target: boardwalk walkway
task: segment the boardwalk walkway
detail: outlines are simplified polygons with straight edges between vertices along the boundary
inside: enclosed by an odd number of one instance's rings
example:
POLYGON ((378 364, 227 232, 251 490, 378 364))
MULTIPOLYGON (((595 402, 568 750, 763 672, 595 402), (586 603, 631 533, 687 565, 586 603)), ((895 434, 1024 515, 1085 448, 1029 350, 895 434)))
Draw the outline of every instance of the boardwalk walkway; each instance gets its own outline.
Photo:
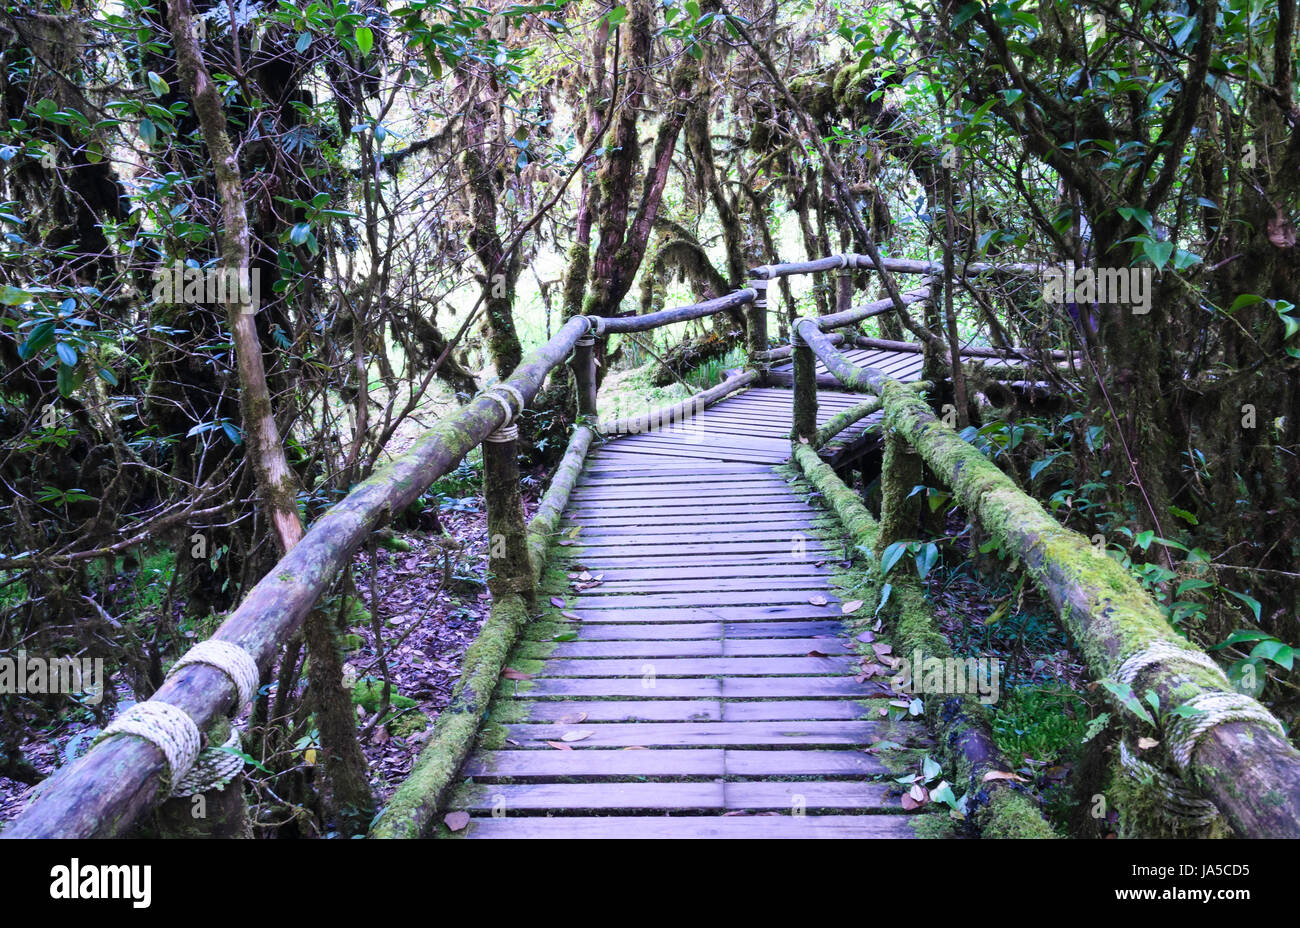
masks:
MULTIPOLYGON (((753 389, 720 402, 689 424, 611 441, 591 456, 566 513, 568 527, 581 527, 576 545, 558 548, 566 570, 581 580, 583 570, 601 582, 567 598, 577 639, 556 644, 541 673, 502 698, 523 706, 525 721, 508 725, 505 748, 472 755, 463 771, 474 783, 457 807, 472 813, 468 837, 907 837, 913 834, 879 757, 861 750, 882 737, 906 746, 922 746, 926 738, 921 722, 886 718, 889 690, 880 678, 858 682, 855 641, 845 632, 828 562, 843 555, 819 539, 814 528, 826 515, 774 470, 788 458, 793 394, 783 389, 753 389)), ((851 394, 819 393, 820 420, 858 402, 851 394)), ((548 604, 546 618, 564 621, 548 604)))

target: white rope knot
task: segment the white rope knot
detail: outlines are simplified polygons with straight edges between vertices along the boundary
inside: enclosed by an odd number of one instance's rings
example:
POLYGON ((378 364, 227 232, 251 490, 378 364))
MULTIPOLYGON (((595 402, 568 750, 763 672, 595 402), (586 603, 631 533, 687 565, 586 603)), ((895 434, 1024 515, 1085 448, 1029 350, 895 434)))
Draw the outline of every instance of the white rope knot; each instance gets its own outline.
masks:
MULTIPOLYGON (((488 388, 482 395, 496 403, 502 410, 504 414, 504 421, 495 434, 501 433, 510 428, 518 416, 523 412, 526 402, 522 392, 517 388, 509 384, 499 383, 488 388), (511 404, 511 397, 515 402, 511 404)), ((488 440, 501 441, 510 440, 503 438, 492 439, 490 435, 488 440)), ((517 438, 517 427, 513 436, 517 438)))
POLYGON ((1209 671, 1226 686, 1231 685, 1223 671, 1213 659, 1201 652, 1181 647, 1162 640, 1156 640, 1141 650, 1129 656, 1121 665, 1115 676, 1119 683, 1132 686, 1142 672, 1150 666, 1161 663, 1193 665, 1209 671))
POLYGON ((1162 807, 1168 818, 1181 824, 1204 827, 1209 824, 1219 815, 1219 811, 1213 803, 1191 791, 1179 778, 1166 773, 1139 757, 1130 747, 1126 739, 1120 738, 1119 754, 1121 766, 1138 782, 1149 782, 1163 795, 1165 802, 1162 807))
POLYGON ((1167 737, 1173 758, 1182 770, 1188 769, 1200 739, 1213 728, 1228 722, 1255 722, 1273 731, 1282 738, 1286 738, 1286 732, 1280 721, 1255 700, 1243 694, 1228 692, 1209 692, 1193 697, 1183 705, 1199 711, 1195 715, 1175 717, 1168 726, 1167 737))
POLYGON ((520 431, 515 423, 498 429, 486 436, 484 440, 488 442, 499 443, 503 443, 517 440, 520 431))
POLYGON ((195 645, 175 662, 167 673, 170 678, 183 667, 194 664, 203 664, 214 667, 229 678, 237 690, 237 701, 230 714, 237 715, 252 698, 256 690, 260 677, 256 661, 246 649, 230 642, 210 638, 195 645))
POLYGON ((179 708, 163 702, 151 700, 134 704, 110 723, 95 739, 95 744, 115 735, 132 735, 151 742, 165 757, 167 768, 163 776, 164 792, 170 792, 173 783, 178 783, 194 763, 200 751, 201 739, 199 729, 191 717, 179 708))
POLYGON ((189 771, 179 779, 171 793, 172 797, 183 798, 210 791, 223 789, 242 771, 245 761, 238 752, 241 734, 240 729, 232 727, 231 733, 223 745, 210 747, 202 751, 189 771))

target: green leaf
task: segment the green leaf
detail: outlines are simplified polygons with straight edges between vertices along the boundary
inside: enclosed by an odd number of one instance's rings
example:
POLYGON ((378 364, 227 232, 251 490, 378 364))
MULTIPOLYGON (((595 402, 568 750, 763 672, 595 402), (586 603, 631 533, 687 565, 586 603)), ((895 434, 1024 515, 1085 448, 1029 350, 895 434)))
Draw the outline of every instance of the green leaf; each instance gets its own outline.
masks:
POLYGON ((628 14, 628 10, 626 6, 617 6, 607 14, 606 19, 609 26, 616 26, 626 19, 628 14))
POLYGON ((1266 640, 1258 643, 1249 656, 1254 659, 1261 659, 1270 660, 1287 670, 1291 670, 1294 662, 1294 651, 1289 645, 1277 640, 1266 640))
POLYGON ((1172 514, 1192 525, 1198 525, 1199 522, 1195 515, 1181 508, 1172 505, 1168 508, 1172 514))
POLYGON ((306 242, 311 230, 309 223, 297 223, 292 228, 290 232, 290 240, 292 244, 300 246, 306 242))
POLYGON ((110 370, 106 368, 101 368, 98 372, 98 376, 107 383, 113 386, 119 386, 119 381, 115 374, 110 370))
POLYGON ((373 47, 374 41, 374 36, 373 31, 368 27, 362 26, 356 28, 354 35, 357 45, 363 57, 367 56, 373 47))
POLYGON ((1256 294, 1242 294, 1235 298, 1228 311, 1231 314, 1236 312, 1240 309, 1262 302, 1264 302, 1265 298, 1256 294))
POLYGON ((903 556, 907 552, 908 543, 904 541, 900 541, 889 545, 884 551, 881 556, 881 576, 887 575, 903 556))
POLYGON ((153 121, 146 117, 141 120, 138 131, 141 138, 147 146, 152 147, 155 143, 157 139, 157 131, 153 121))
POLYGON ((1261 606, 1260 602, 1249 595, 1226 589, 1223 591, 1238 599, 1246 605, 1252 612, 1257 623, 1261 616, 1261 606))
POLYGON ((1217 650, 1225 648, 1237 643, 1257 641, 1270 639, 1274 637, 1261 631, 1253 630, 1238 630, 1233 632, 1222 642, 1216 645, 1211 646, 1208 650, 1217 650))
POLYGON ((311 43, 312 39, 311 34, 307 32, 302 32, 297 38, 295 45, 295 49, 299 54, 306 52, 311 43))
POLYGON ((1154 720, 1148 711, 1134 695, 1130 686, 1107 679, 1101 681, 1104 687, 1109 691, 1120 701, 1123 706, 1148 724, 1155 724, 1154 720))
POLYGON ((161 97, 166 95, 170 89, 168 83, 159 75, 153 71, 147 72, 147 80, 151 90, 156 96, 161 97))
POLYGON ((10 306, 22 305, 31 299, 32 294, 25 290, 8 285, 4 285, 0 287, 0 303, 10 306))
POLYGON ((1157 269, 1163 268, 1173 254, 1174 248, 1174 243, 1169 241, 1162 241, 1146 238, 1143 242, 1143 251, 1157 269))
POLYGON ((916 557, 915 562, 918 576, 921 580, 925 579, 938 560, 939 554, 937 546, 933 543, 927 543, 921 548, 916 557))
POLYGON ((60 341, 56 345, 56 353, 62 363, 69 367, 75 367, 78 360, 78 355, 76 350, 72 346, 65 342, 60 341))

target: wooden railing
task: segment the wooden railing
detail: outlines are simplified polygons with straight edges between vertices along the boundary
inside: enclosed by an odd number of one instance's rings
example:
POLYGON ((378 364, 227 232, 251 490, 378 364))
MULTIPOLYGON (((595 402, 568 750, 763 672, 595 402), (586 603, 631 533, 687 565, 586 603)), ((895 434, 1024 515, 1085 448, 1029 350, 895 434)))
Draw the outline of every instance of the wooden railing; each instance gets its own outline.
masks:
MULTIPOLYGON (((1159 795, 1156 802, 1179 815, 1209 799, 1240 836, 1300 837, 1300 754, 1287 742, 1283 725, 1258 702, 1236 691, 1211 659, 1176 634, 1159 607, 1125 568, 1096 548, 1085 537, 1060 525, 1042 506, 935 415, 915 389, 848 360, 825 331, 827 317, 799 319, 793 326, 795 439, 818 447, 834 436, 831 428, 816 429, 815 358, 849 390, 873 394, 856 412, 883 408, 885 444, 877 554, 893 542, 915 539, 919 522, 919 500, 911 491, 922 479, 922 465, 954 493, 954 499, 1027 570, 1077 644, 1092 673, 1126 685, 1141 698, 1151 691, 1158 697, 1160 726, 1139 731, 1138 716, 1128 713, 1129 733, 1155 735, 1156 750, 1135 761, 1136 750, 1123 746, 1124 764, 1159 795), (1164 759, 1164 770, 1150 761, 1164 759)), ((1117 712, 1128 712, 1117 697, 1117 712)), ((827 423, 836 429, 849 423, 827 423)))
MULTIPOLYGON (((735 310, 746 312, 749 370, 665 413, 680 417, 764 378, 769 362, 791 355, 794 360, 794 439, 818 448, 860 417, 886 409, 886 483, 897 482, 925 462, 954 489, 956 497, 1027 565, 1098 673, 1111 674, 1156 643, 1187 652, 1193 650, 1173 634, 1155 605, 1118 564, 1094 554, 1086 539, 1061 527, 984 457, 936 419, 915 391, 929 384, 902 385, 852 363, 836 347, 847 339, 827 333, 893 309, 891 299, 852 307, 847 274, 875 266, 861 255, 837 255, 814 261, 756 267, 747 287, 720 298, 640 316, 572 318, 506 380, 490 388, 416 440, 411 449, 374 473, 312 525, 304 538, 252 590, 212 637, 246 650, 264 676, 278 653, 368 536, 459 464, 473 448, 482 444, 488 532, 505 543, 490 545, 488 571, 493 611, 465 658, 462 675, 414 771, 382 812, 372 832, 379 836, 416 836, 425 833, 473 740, 507 655, 531 612, 543 559, 588 449, 596 438, 595 337, 642 331, 735 310), (564 458, 530 525, 519 499, 515 421, 536 395, 548 374, 568 361, 574 373, 578 422, 564 458), (790 348, 769 350, 767 283, 781 276, 839 270, 836 313, 794 323, 790 348), (873 395, 817 429, 815 362, 819 359, 846 388, 873 395)), ((7 838, 105 836, 125 833, 140 816, 163 800, 166 760, 157 748, 141 738, 112 736, 56 775, 3 835, 7 838)), ((1227 721, 1197 735, 1185 776, 1200 785, 1243 834, 1300 834, 1300 757, 1274 730, 1260 706, 1262 721, 1227 721)), ((212 666, 195 663, 175 671, 151 699, 183 710, 202 732, 238 706, 233 680, 212 666)), ((1142 666, 1140 678, 1170 706, 1216 695, 1237 699, 1210 671, 1163 658, 1142 666)), ((962 273, 1000 276, 1035 273, 1036 265, 969 265, 962 273)), ((941 272, 938 263, 889 259, 886 270, 927 276, 941 272)), ((906 521, 905 513, 883 512, 882 537, 895 538, 906 521)), ((905 304, 931 300, 929 279, 902 297, 905 304)), ((637 429, 636 419, 603 425, 612 431, 637 429)))
MULTIPOLYGON (((766 279, 758 278, 751 286, 712 300, 639 316, 571 318, 548 342, 524 360, 509 378, 490 388, 416 440, 411 448, 361 483, 310 527, 303 539, 252 589, 211 638, 231 644, 249 654, 264 677, 285 644, 370 534, 419 498, 437 480, 454 469, 472 449, 482 444, 488 533, 504 542, 490 546, 489 585, 498 613, 510 613, 519 600, 531 606, 540 559, 568 493, 545 498, 533 525, 526 529, 520 497, 514 421, 535 397, 548 374, 568 360, 574 373, 579 421, 561 470, 581 467, 596 415, 595 337, 643 331, 739 309, 747 310, 751 355, 766 349, 766 279)), ((177 779, 183 771, 169 771, 164 754, 147 739, 117 736, 95 743, 87 753, 44 783, 26 810, 3 833, 3 838, 110 836, 125 833, 143 814, 167 798, 163 778, 177 779)), ((238 712, 236 683, 224 672, 206 663, 190 663, 173 672, 148 702, 179 708, 203 732, 231 712, 238 712)), ((481 694, 461 692, 474 674, 466 672, 453 699, 476 725, 485 705, 481 694)), ((478 660, 485 675, 495 678, 491 661, 478 660)), ((425 824, 418 814, 416 832, 425 824)))

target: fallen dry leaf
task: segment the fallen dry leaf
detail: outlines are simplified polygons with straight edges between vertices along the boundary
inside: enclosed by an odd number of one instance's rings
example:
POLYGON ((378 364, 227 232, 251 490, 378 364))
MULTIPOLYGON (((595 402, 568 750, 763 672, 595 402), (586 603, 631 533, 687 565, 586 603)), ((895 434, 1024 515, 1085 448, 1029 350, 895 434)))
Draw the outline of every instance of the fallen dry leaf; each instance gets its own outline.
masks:
POLYGON ((883 643, 872 643, 872 649, 879 658, 892 653, 892 645, 883 643))
POLYGON ((579 712, 565 716, 561 719, 562 723, 571 725, 578 724, 587 719, 588 715, 586 712, 579 712))
POLYGON ((819 595, 815 595, 810 597, 809 601, 812 605, 819 606, 827 605, 828 600, 825 596, 819 595))
POLYGON ((874 632, 869 630, 863 632, 856 636, 858 640, 864 643, 869 643, 873 642, 875 637, 874 632))
POLYGON ((562 617, 570 621, 581 621, 581 618, 576 614, 572 612, 568 611, 562 611, 560 614, 562 617))
POLYGON ((573 749, 570 745, 554 741, 547 741, 545 743, 554 748, 559 750, 572 751, 573 749))
POLYGON ((470 823, 470 817, 469 813, 462 811, 455 811, 447 813, 444 817, 444 823, 449 830, 456 832, 465 828, 470 823))
POLYGON ((812 650, 807 653, 807 657, 822 658, 826 658, 830 656, 826 653, 818 650, 812 650))
POLYGON ((864 601, 860 600, 852 600, 846 603, 843 603, 841 607, 842 613, 846 615, 854 613, 864 605, 864 601))
POLYGON ((1147 750, 1156 747, 1160 742, 1159 740, 1148 737, 1140 737, 1138 740, 1137 745, 1140 750, 1147 750))
POLYGON ((563 598, 557 596, 555 597, 551 597, 550 600, 551 604, 557 608, 562 609, 564 608, 566 604, 563 598))
POLYGON ((988 772, 983 776, 982 781, 986 782, 1002 780, 1010 780, 1020 782, 1027 782, 1026 778, 1012 772, 993 770, 988 772))
POLYGON ((502 672, 502 676, 506 679, 517 680, 530 680, 534 678, 534 674, 525 673, 511 668, 507 668, 502 672))
POLYGON ((580 731, 570 731, 566 732, 561 736, 561 740, 565 742, 573 742, 583 740, 592 736, 595 731, 578 730, 580 731))

